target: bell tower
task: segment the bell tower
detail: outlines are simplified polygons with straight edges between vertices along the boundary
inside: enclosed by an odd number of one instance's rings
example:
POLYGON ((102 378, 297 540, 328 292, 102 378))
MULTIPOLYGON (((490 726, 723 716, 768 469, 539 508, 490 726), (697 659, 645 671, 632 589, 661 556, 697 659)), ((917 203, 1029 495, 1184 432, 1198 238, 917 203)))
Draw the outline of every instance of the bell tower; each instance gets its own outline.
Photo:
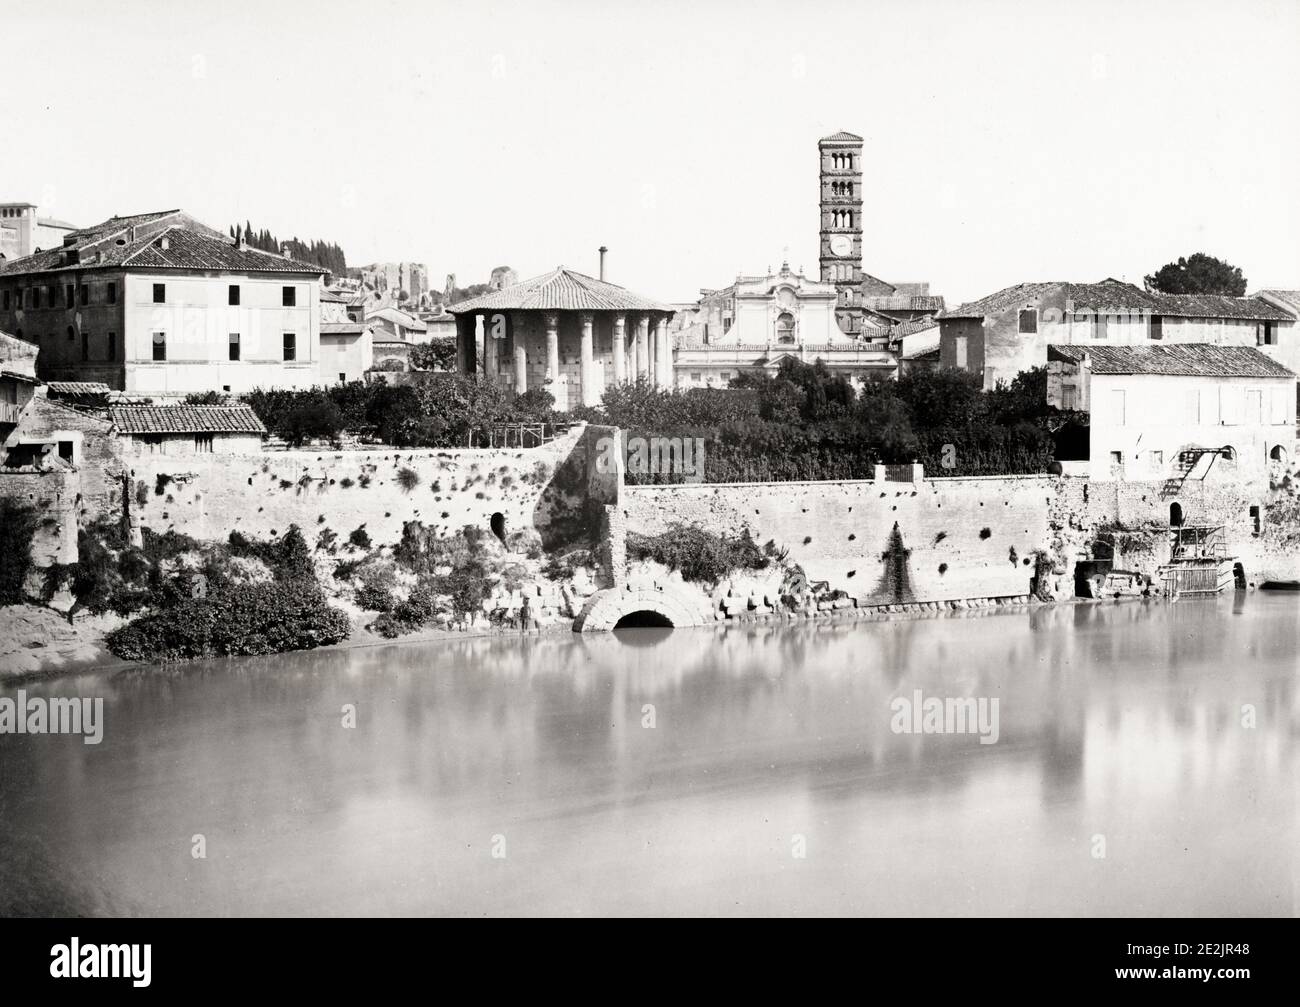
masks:
POLYGON ((835 284, 839 295, 836 308, 837 320, 842 331, 857 338, 863 332, 863 313, 861 303, 862 260, 862 161, 863 137, 841 131, 819 140, 820 224, 819 246, 821 282, 835 284))

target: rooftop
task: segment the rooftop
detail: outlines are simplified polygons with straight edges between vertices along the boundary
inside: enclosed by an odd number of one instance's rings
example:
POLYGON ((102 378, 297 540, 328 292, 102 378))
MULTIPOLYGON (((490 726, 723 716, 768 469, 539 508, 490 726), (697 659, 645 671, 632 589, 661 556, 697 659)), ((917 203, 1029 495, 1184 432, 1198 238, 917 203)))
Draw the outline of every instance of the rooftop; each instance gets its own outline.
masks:
POLYGON ((266 429, 251 407, 246 405, 223 406, 219 405, 120 405, 108 407, 109 417, 119 432, 131 434, 170 433, 249 433, 266 434, 266 429))
POLYGON ((1222 377, 1296 378, 1294 373, 1254 347, 1188 343, 1178 344, 1127 346, 1101 345, 1049 345, 1049 358, 1078 363, 1088 358, 1091 373, 1116 375, 1145 374, 1171 376, 1222 377))
POLYGON ((846 131, 840 131, 820 139, 819 143, 838 142, 848 142, 859 143, 863 142, 863 137, 846 131))
POLYGON ((1005 311, 1025 302, 1060 291, 1072 311, 1103 313, 1109 312, 1126 313, 1135 312, 1173 317, 1200 318, 1237 318, 1255 320, 1287 320, 1292 317, 1276 306, 1258 297, 1235 297, 1205 294, 1165 294, 1147 291, 1125 282, 1111 279, 1096 283, 1075 283, 1066 281, 1029 282, 1012 285, 980 299, 940 312, 939 318, 982 318, 1005 311))
POLYGON ((1269 301, 1280 306, 1294 316, 1300 317, 1300 290, 1266 289, 1257 292, 1255 296, 1269 301))
POLYGON ((517 310, 643 311, 673 312, 672 306, 643 297, 624 288, 559 266, 551 272, 447 307, 448 312, 459 314, 486 311, 517 310))
POLYGON ((233 239, 210 228, 180 210, 168 210, 115 218, 69 233, 59 247, 0 264, 0 276, 66 271, 81 271, 94 268, 137 269, 152 271, 166 269, 319 274, 327 271, 312 264, 238 245, 233 239))

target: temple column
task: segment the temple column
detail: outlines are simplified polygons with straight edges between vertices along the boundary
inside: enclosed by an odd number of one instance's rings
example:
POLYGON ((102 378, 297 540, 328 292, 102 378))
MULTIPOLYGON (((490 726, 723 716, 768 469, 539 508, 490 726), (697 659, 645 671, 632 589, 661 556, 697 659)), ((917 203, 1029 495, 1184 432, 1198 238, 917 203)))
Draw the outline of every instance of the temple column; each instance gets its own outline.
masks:
POLYGON ((524 394, 527 390, 527 368, 526 337, 522 318, 516 316, 512 330, 512 337, 514 357, 515 390, 517 394, 524 394))
POLYGON ((658 321, 656 328, 657 371, 656 383, 660 387, 668 389, 673 388, 672 357, 672 351, 671 342, 668 331, 668 318, 665 316, 658 321))
POLYGON ((546 380, 550 386, 551 393, 555 400, 555 407, 561 410, 568 410, 567 395, 562 395, 560 380, 558 325, 558 314, 550 313, 544 317, 546 336, 546 380))
POLYGON ((593 317, 591 313, 583 313, 580 317, 581 332, 580 355, 580 398, 583 405, 594 406, 599 402, 594 379, 594 348, 593 317))
POLYGON ((649 352, 649 320, 648 315, 644 315, 638 319, 636 354, 636 377, 650 381, 649 352))
POLYGON ((499 377, 500 340, 494 337, 493 328, 485 318, 484 321, 484 371, 489 380, 496 382, 499 377))
POLYGON ((615 385, 622 384, 626 379, 626 368, 625 357, 626 349, 625 316, 617 313, 614 317, 613 342, 613 378, 615 385))

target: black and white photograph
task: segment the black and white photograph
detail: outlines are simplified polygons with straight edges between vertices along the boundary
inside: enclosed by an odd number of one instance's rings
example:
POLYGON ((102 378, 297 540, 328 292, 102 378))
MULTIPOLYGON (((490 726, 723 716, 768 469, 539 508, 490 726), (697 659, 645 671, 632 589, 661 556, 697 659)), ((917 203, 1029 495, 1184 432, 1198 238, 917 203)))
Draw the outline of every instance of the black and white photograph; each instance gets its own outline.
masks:
POLYGON ((329 918, 340 930, 361 918, 835 918, 1131 921, 1085 963, 1115 987, 1154 978, 1238 990, 1265 971, 1244 922, 1300 915, 1300 160, 1299 0, 596 1, 6 0, 0 8, 5 145, 0 157, 0 917, 83 921, 25 965, 44 977, 147 987, 163 946, 114 941, 111 921, 329 918))

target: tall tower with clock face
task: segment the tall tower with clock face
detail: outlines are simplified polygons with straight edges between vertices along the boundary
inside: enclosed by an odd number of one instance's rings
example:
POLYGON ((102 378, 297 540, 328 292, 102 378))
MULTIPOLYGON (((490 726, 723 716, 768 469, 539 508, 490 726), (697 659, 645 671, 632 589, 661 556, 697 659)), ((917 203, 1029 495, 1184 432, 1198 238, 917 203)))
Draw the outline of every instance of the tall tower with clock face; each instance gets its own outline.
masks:
POLYGON ((863 313, 861 303, 862 266, 862 163, 863 137, 841 131, 818 141, 820 165, 820 209, 821 225, 819 239, 820 277, 823 282, 836 284, 839 296, 835 313, 841 330, 857 338, 863 332, 863 313))

